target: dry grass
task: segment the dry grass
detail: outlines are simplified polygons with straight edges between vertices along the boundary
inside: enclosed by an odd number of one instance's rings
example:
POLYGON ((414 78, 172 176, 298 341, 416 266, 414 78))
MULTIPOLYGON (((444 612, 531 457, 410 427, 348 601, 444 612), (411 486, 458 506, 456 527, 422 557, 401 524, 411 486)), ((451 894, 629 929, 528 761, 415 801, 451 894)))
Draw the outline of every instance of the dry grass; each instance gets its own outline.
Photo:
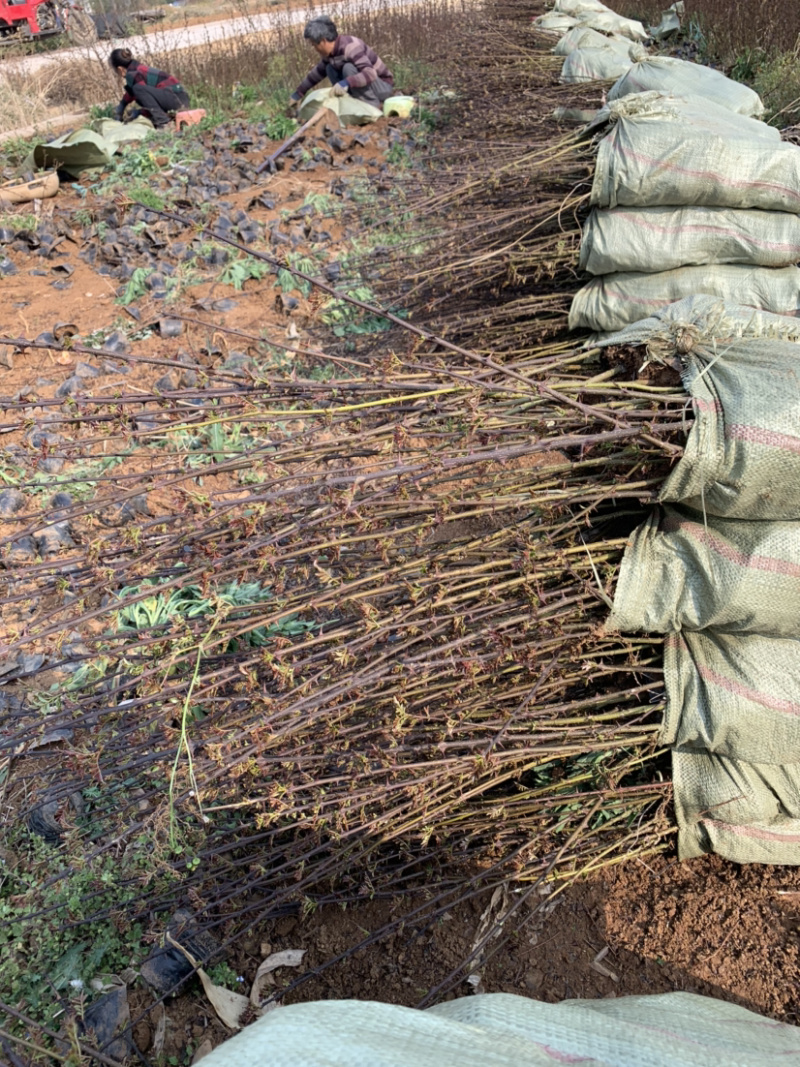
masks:
MULTIPOLYGON (((714 0, 686 0, 685 26, 693 27, 693 31, 703 42, 709 54, 719 59, 727 66, 733 65, 739 56, 755 51, 763 52, 770 57, 795 50, 800 42, 800 5, 794 0, 714 0)), ((611 6, 623 15, 640 19, 646 24, 656 25, 660 19, 660 13, 667 5, 659 0, 616 0, 611 6)))
MULTIPOLYGON (((159 33, 148 36, 147 45, 136 53, 143 61, 175 72, 202 106, 224 109, 231 101, 231 92, 236 85, 256 86, 262 95, 288 95, 318 59, 302 39, 302 25, 293 20, 290 10, 278 11, 276 27, 269 31, 258 30, 254 21, 253 30, 233 39, 213 40, 210 32, 203 43, 190 49, 165 51, 159 33)), ((120 87, 107 68, 108 43, 98 43, 93 50, 97 61, 69 60, 28 73, 12 69, 0 85, 0 133, 36 124, 56 123, 61 115, 118 101, 120 87)), ((446 41, 454 10, 461 6, 447 0, 430 0, 398 10, 386 0, 369 11, 354 4, 341 6, 339 24, 343 30, 368 40, 395 72, 398 84, 406 90, 415 91, 415 63, 430 52, 430 41, 446 41)), ((244 4, 240 10, 229 12, 239 17, 256 17, 244 4)))

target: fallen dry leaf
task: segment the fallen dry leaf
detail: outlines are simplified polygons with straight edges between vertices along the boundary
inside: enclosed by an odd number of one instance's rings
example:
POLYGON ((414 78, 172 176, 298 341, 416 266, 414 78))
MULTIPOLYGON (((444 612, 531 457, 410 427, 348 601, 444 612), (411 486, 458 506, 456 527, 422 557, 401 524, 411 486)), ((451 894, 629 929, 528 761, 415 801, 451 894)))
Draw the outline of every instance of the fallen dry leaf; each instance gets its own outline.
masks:
POLYGON ((232 1029, 237 1029, 241 1027, 242 1019, 247 1012, 253 1010, 249 999, 224 987, 215 985, 204 970, 190 953, 167 933, 167 941, 179 950, 194 967, 210 1003, 223 1024, 232 1029))
POLYGON ((255 976, 250 993, 250 1003, 257 1008, 261 1008, 260 999, 261 988, 263 984, 274 984, 272 972, 281 967, 299 967, 307 950, 284 950, 270 955, 260 964, 255 976))

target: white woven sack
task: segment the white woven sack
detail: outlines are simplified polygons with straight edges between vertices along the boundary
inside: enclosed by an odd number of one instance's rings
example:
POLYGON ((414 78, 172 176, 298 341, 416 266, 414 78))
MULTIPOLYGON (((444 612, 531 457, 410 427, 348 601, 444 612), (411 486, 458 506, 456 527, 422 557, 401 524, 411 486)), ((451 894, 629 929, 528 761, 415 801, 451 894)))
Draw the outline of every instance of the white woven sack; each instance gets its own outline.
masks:
POLYGON ((608 99, 612 101, 632 93, 638 93, 652 90, 683 95, 694 95, 739 113, 753 117, 759 117, 764 114, 764 105, 756 92, 744 84, 731 80, 720 72, 710 67, 667 56, 648 56, 635 64, 617 83, 609 92, 608 99))
POLYGON ((796 343, 743 339, 723 344, 696 344, 688 354, 682 381, 693 402, 694 418, 682 455, 661 488, 659 500, 666 503, 678 503, 704 514, 752 520, 800 521, 800 364, 796 343))
POLYGON ((579 17, 588 12, 610 12, 609 8, 599 0, 556 0, 552 11, 556 13, 579 17))
POLYGON ((800 269, 793 267, 774 269, 722 264, 705 266, 693 266, 657 273, 628 272, 604 275, 593 279, 574 296, 569 315, 569 329, 586 329, 599 332, 620 330, 625 325, 651 315, 661 307, 693 294, 702 293, 777 314, 795 316, 800 308, 800 269))
MULTIPOLYGON (((721 756, 761 764, 796 764, 800 773, 800 639, 796 637, 767 637, 756 634, 729 634, 712 630, 669 634, 665 641, 664 673, 667 701, 660 742, 684 748, 701 749, 721 756)), ((795 800, 796 814, 800 816, 800 800, 795 800)))
POLYGON ((648 33, 642 23, 636 20, 624 18, 611 11, 593 11, 581 16, 581 21, 586 25, 596 30, 607 33, 629 38, 632 42, 643 43, 647 41, 649 37, 648 33))
POLYGON ((560 36, 562 34, 568 31, 578 24, 578 19, 572 16, 552 12, 537 17, 532 20, 532 26, 541 32, 560 36))
POLYGON ((604 47, 610 48, 626 58, 632 45, 629 39, 605 35, 582 24, 578 24, 566 33, 552 50, 555 55, 566 56, 578 49, 604 47))
MULTIPOLYGON (((665 504, 634 531, 627 544, 617 580, 612 610, 605 627, 610 632, 670 632, 714 629, 727 633, 800 638, 800 523, 788 521, 760 522, 727 519, 665 504)), ((764 754, 747 758, 764 759, 764 754)))
POLYGON ((591 196, 592 205, 602 207, 630 206, 649 207, 665 205, 749 208, 800 213, 800 147, 775 140, 767 125, 737 116, 733 122, 722 123, 709 107, 706 122, 686 109, 674 123, 652 112, 633 116, 619 114, 606 136, 600 141, 591 196))
POLYGON ((560 82, 565 83, 576 83, 612 80, 631 64, 631 60, 612 48, 603 46, 577 49, 566 56, 560 75, 560 82))
POLYGON ((721 135, 729 139, 753 142, 766 142, 776 146, 782 144, 780 131, 760 120, 746 116, 715 103, 687 94, 651 91, 630 95, 608 102, 601 108, 587 128, 586 136, 596 136, 619 121, 664 123, 671 122, 698 128, 708 134, 721 135))
POLYGON ((626 326, 620 331, 605 335, 594 342, 602 347, 609 345, 645 345, 647 357, 672 361, 680 351, 684 351, 687 337, 701 343, 724 345, 737 338, 767 339, 800 342, 800 320, 756 310, 701 294, 694 294, 681 300, 665 306, 646 318, 626 326))
POLYGON ((678 853, 681 860, 713 852, 737 863, 800 865, 800 767, 795 764, 780 766, 752 763, 693 749, 673 749, 672 768, 675 810, 678 823, 678 853))
POLYGON ((789 1025, 774 1022, 726 1001, 679 992, 659 995, 592 1000, 570 1000, 555 1005, 505 993, 465 997, 421 1011, 390 1004, 352 1001, 320 1001, 279 1008, 253 1023, 203 1058, 207 1067, 533 1067, 552 1067, 556 1063, 578 1063, 583 1067, 772 1067, 800 1056, 800 1030, 789 1025))
POLYGON ((594 275, 632 271, 651 273, 692 265, 734 263, 776 267, 792 265, 800 261, 800 217, 791 213, 717 208, 671 207, 596 209, 591 212, 583 228, 580 250, 580 268, 594 275))

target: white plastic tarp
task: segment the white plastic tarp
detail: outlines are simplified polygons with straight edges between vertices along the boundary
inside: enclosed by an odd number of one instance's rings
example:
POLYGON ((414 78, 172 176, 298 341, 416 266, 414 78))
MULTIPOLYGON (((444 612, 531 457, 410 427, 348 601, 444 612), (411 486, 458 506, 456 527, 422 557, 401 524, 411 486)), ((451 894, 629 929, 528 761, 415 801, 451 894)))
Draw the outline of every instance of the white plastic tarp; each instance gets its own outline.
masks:
POLYGON ((703 294, 720 297, 727 302, 744 305, 782 315, 796 316, 800 308, 800 269, 789 267, 775 269, 722 264, 706 266, 691 266, 658 273, 624 272, 596 277, 577 293, 573 300, 569 317, 569 329, 585 329, 601 332, 619 330, 627 324, 649 316, 661 307, 693 294, 703 294))
POLYGON ((608 100, 612 101, 630 94, 654 90, 662 92, 696 96, 747 116, 760 117, 764 112, 764 105, 756 92, 747 86, 728 78, 720 72, 710 67, 667 56, 647 56, 633 66, 608 93, 608 100))
POLYGON ((668 207, 596 209, 591 212, 583 228, 580 250, 580 268, 594 275, 632 271, 652 273, 693 265, 733 263, 773 267, 789 266, 800 261, 800 216, 788 213, 724 208, 684 207, 668 207))

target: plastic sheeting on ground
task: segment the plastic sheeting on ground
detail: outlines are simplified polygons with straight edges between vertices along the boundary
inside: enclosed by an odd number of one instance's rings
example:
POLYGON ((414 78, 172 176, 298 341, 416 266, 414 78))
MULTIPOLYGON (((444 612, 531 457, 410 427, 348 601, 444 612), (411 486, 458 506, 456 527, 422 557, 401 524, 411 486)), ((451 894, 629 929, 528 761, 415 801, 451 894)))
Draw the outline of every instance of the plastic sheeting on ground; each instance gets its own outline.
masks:
MULTIPOLYGON (((631 534, 618 575, 612 611, 605 626, 609 632, 666 632, 712 628, 730 633, 800 637, 800 521, 756 522, 723 518, 665 504, 631 534)), ((678 736, 676 730, 667 729, 665 740, 673 744, 678 736)), ((800 671, 800 659, 794 671, 800 671)))
POLYGON ((608 93, 608 100, 612 101, 632 93, 639 93, 654 90, 662 92, 696 96, 747 116, 759 117, 764 114, 764 105, 756 92, 742 83, 733 81, 720 72, 710 67, 667 56, 647 56, 633 66, 608 93))
POLYGON ((579 1063, 584 1067, 769 1067, 800 1058, 800 1029, 761 1017, 735 1004, 682 992, 657 995, 593 1000, 568 1000, 556 1005, 508 994, 489 994, 460 998, 422 1011, 390 1004, 352 1001, 320 1001, 279 1008, 253 1023, 204 1057, 207 1067, 379 1067, 553 1067, 553 1063, 579 1063))
POLYGON ((298 112, 298 119, 305 123, 323 107, 327 109, 338 118, 341 125, 345 126, 370 124, 384 116, 382 110, 352 96, 348 93, 341 96, 334 95, 332 86, 309 91, 303 99, 298 112))
POLYGON ((604 46, 583 48, 570 52, 565 58, 560 75, 560 81, 564 83, 575 83, 610 80, 616 77, 631 65, 631 60, 613 48, 604 46))
POLYGON ((678 106, 675 121, 666 121, 659 109, 633 114, 616 111, 616 120, 599 145, 590 203, 600 207, 632 206, 649 207, 664 205, 749 208, 800 213, 800 148, 774 139, 767 125, 738 117, 731 123, 722 123, 711 110, 705 122, 690 108, 678 106))
POLYGON ((627 58, 631 45, 631 40, 612 36, 607 36, 582 24, 579 24, 566 33, 552 50, 555 55, 566 56, 577 49, 588 48, 608 47, 627 58))
POLYGON ((82 128, 43 144, 37 144, 32 151, 32 163, 39 169, 54 167, 73 177, 78 177, 83 171, 108 166, 123 142, 142 139, 154 130, 150 120, 140 117, 130 123, 125 124, 112 120, 104 120, 101 134, 86 128, 82 128))
POLYGON ((652 273, 693 265, 738 263, 774 267, 788 266, 800 262, 800 217, 791 213, 717 208, 671 207, 596 209, 591 212, 583 228, 580 250, 580 268, 594 275, 632 271, 652 273))
POLYGON ((719 297, 728 302, 744 305, 781 315, 796 316, 800 307, 800 269, 792 267, 771 269, 734 264, 719 264, 704 266, 690 266, 657 273, 623 272, 595 277, 574 296, 569 315, 569 329, 586 329, 599 332, 619 330, 627 324, 650 315, 660 307, 694 294, 705 294, 719 297))

